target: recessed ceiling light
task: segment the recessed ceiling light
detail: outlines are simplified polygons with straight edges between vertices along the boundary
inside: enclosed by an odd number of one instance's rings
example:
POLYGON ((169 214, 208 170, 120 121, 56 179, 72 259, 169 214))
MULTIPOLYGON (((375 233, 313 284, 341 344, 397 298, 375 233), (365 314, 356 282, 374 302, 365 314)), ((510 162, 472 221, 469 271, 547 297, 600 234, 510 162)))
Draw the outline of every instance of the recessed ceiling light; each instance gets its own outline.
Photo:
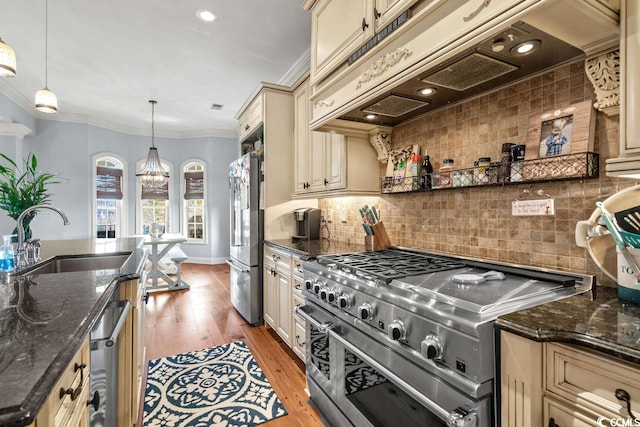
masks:
POLYGON ((527 55, 533 52, 538 49, 541 44, 541 40, 532 40, 523 42, 516 45, 510 49, 510 53, 515 56, 522 56, 527 55))
POLYGON ((363 117, 368 120, 372 120, 378 117, 376 116, 378 115, 373 114, 368 114, 363 117))
POLYGON ((427 96, 434 94, 434 93, 438 90, 432 87, 428 87, 426 88, 425 88, 418 90, 418 93, 422 95, 427 96))
POLYGON ((199 10, 196 14, 197 17, 203 21, 207 22, 211 22, 215 20, 216 17, 211 11, 207 10, 199 10))

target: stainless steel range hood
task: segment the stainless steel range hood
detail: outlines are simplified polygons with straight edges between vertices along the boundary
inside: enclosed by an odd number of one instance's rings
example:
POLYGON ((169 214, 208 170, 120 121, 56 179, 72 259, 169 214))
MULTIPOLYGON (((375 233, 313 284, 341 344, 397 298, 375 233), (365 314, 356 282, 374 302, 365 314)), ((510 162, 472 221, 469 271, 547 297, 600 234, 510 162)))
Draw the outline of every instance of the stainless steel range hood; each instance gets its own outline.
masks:
POLYGON ((394 126, 435 109, 490 91, 563 64, 585 58, 583 51, 527 23, 520 21, 503 30, 492 35, 473 47, 462 52, 451 60, 432 69, 425 70, 422 74, 391 89, 365 104, 353 109, 342 116, 341 119, 387 126, 394 126), (523 42, 534 42, 534 49, 528 53, 518 53, 517 49, 523 42), (436 90, 432 95, 422 95, 419 91, 428 87, 436 90), (366 115, 374 115, 377 117, 366 119, 366 115))

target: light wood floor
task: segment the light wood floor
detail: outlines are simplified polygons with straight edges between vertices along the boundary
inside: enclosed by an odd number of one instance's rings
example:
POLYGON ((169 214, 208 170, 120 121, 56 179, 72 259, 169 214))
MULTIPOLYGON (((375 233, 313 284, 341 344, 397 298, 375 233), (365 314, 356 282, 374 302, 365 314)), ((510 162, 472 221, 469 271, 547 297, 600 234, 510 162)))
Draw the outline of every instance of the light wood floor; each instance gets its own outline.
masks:
MULTIPOLYGON (((220 265, 187 264, 183 265, 183 278, 192 287, 188 290, 152 292, 147 305, 147 333, 146 340, 148 360, 220 345, 239 340, 244 340, 287 410, 288 415, 265 423, 264 427, 310 427, 323 425, 316 410, 309 406, 305 386, 304 364, 300 360, 282 341, 272 329, 264 326, 251 327, 239 315, 230 303, 229 286, 229 268, 226 264, 220 265)), ((142 426, 140 417, 137 426, 142 426)))

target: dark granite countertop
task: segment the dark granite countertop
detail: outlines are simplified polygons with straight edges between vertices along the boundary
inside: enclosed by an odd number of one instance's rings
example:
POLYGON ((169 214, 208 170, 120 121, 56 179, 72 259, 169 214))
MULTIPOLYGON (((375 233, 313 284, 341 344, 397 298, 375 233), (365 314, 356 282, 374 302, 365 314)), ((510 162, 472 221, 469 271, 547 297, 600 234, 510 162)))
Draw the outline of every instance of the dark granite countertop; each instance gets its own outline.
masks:
POLYGON ((633 363, 640 363, 640 307, 617 298, 617 288, 597 287, 596 298, 592 298, 590 293, 573 296, 562 300, 523 310, 499 317, 496 323, 497 327, 535 341, 547 342, 551 341, 572 343, 596 350, 633 363))
POLYGON ((291 239, 266 240, 264 244, 285 249, 295 253, 307 259, 311 259, 321 255, 346 253, 359 252, 366 250, 364 244, 355 244, 324 239, 316 240, 298 240, 294 241, 291 239))
POLYGON ((125 238, 105 243, 97 243, 93 240, 42 241, 42 256, 44 260, 56 256, 122 253, 132 254, 121 269, 109 269, 46 274, 26 274, 13 277, 1 276, 0 291, 0 385, 0 426, 24 426, 33 421, 59 378, 87 337, 91 327, 110 299, 119 282, 136 276, 137 266, 144 261, 145 250, 138 247, 139 238, 125 238))

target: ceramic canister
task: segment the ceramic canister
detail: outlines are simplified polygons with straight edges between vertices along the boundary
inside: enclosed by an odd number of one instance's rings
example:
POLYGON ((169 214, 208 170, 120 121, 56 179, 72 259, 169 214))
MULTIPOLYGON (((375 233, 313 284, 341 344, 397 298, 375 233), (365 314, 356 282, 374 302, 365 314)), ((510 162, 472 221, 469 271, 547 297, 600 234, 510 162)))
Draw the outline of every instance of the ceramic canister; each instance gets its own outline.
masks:
MULTIPOLYGON (((636 304, 640 304, 640 287, 633 273, 633 271, 629 266, 626 260, 622 254, 619 248, 617 248, 618 272, 617 276, 618 280, 618 297, 621 299, 632 302, 636 304)), ((640 265, 640 249, 632 248, 627 248, 638 265, 640 265)))

